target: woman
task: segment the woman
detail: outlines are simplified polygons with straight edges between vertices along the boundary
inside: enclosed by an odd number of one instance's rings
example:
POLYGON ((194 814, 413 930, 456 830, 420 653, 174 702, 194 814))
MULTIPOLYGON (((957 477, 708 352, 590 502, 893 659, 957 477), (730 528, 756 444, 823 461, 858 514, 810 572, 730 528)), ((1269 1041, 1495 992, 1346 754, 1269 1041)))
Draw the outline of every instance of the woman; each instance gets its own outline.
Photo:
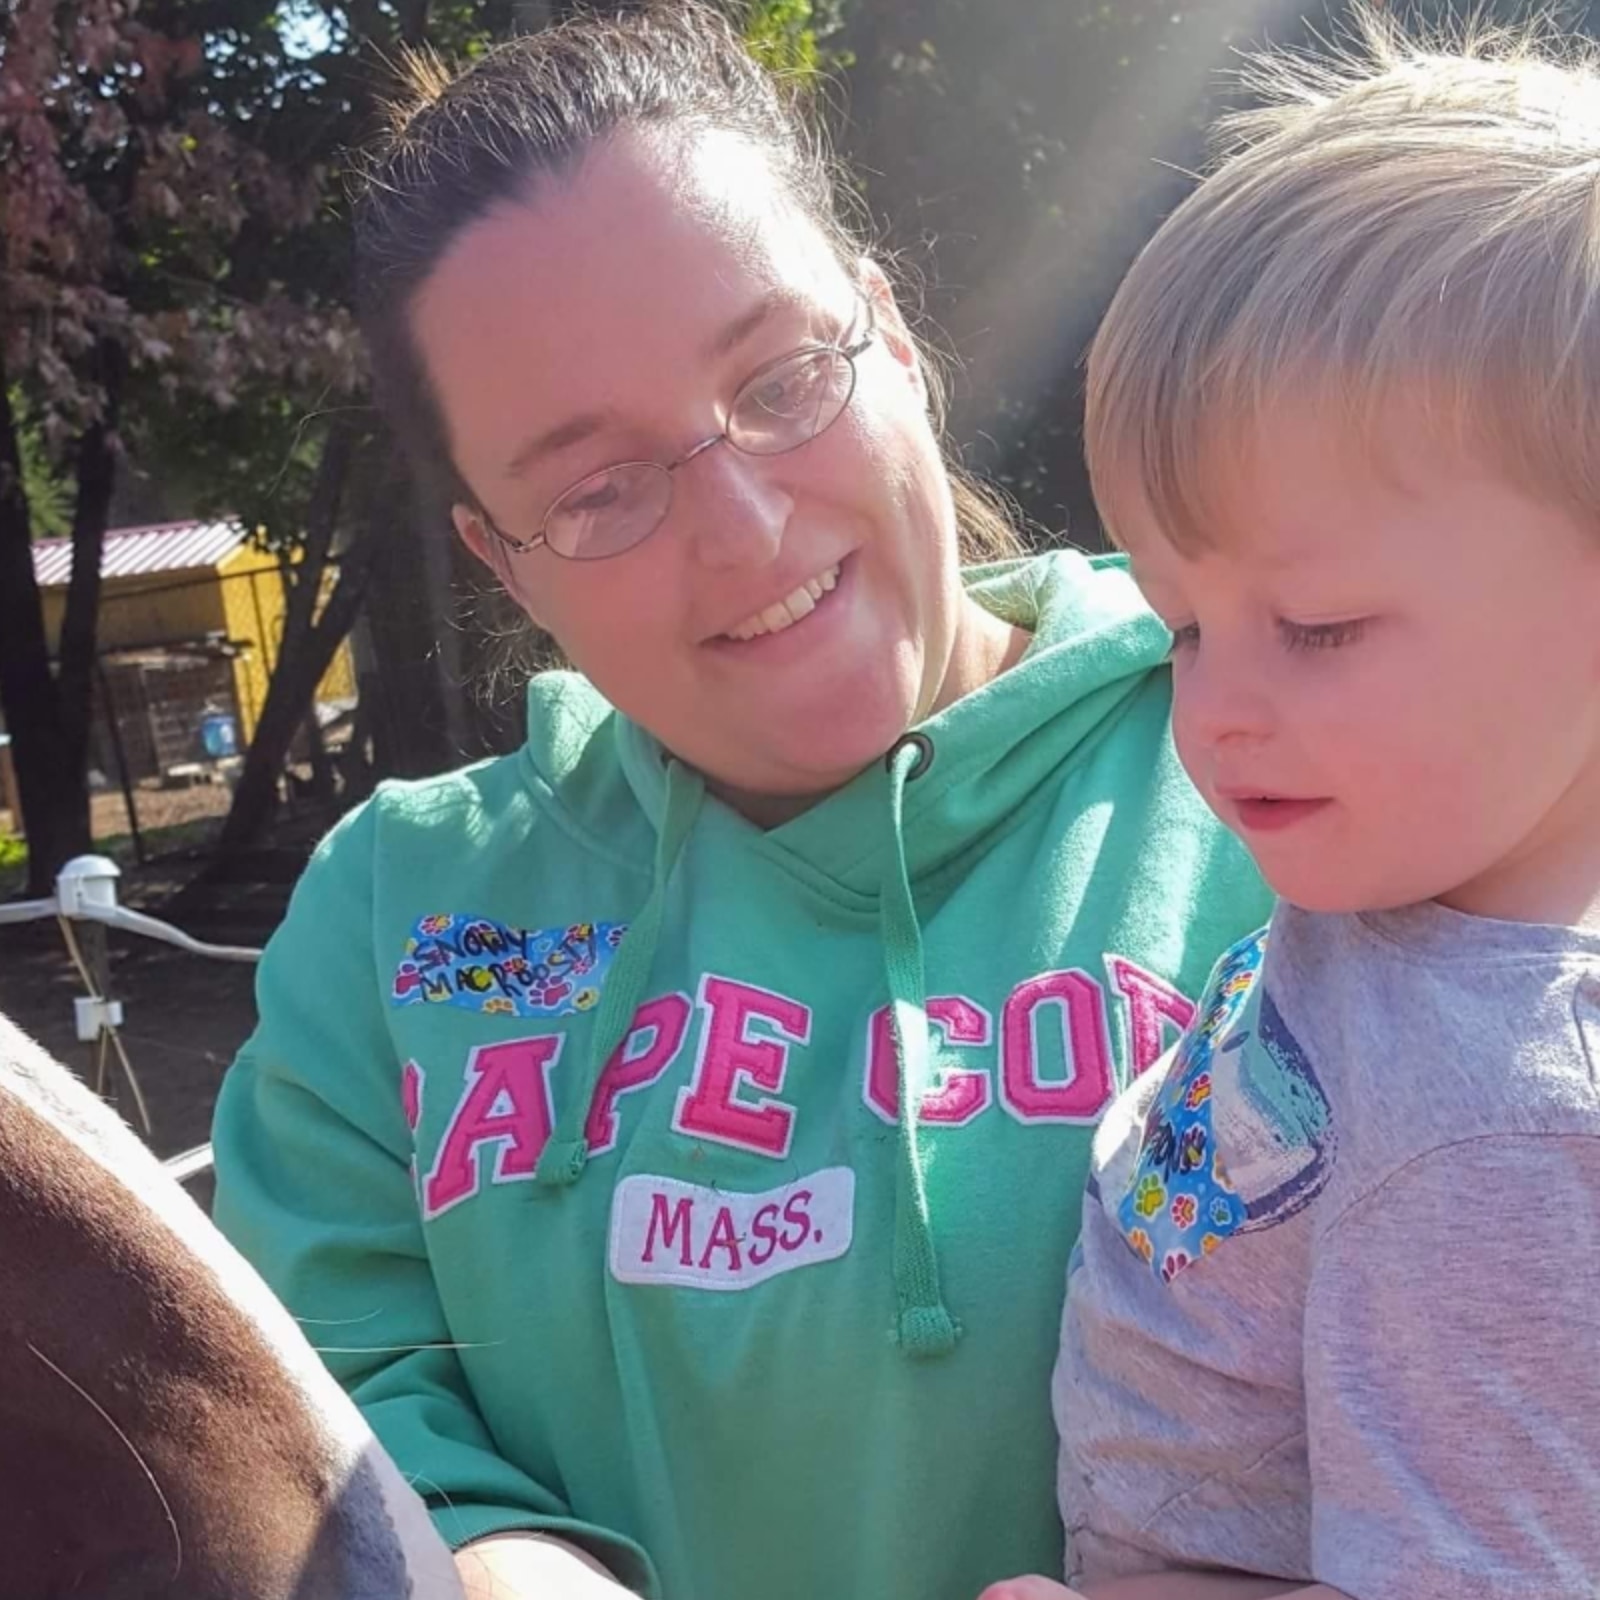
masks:
POLYGON ((471 1592, 511 1597, 647 1594, 694 1600, 871 1595, 967 1600, 999 1575, 1060 1565, 1046 1389, 1092 1124, 1115 1085, 1156 1058, 1219 950, 1267 912, 1253 869, 1187 786, 1170 750, 1165 635, 1118 564, 1062 553, 961 574, 961 553, 1014 554, 1012 535, 941 463, 929 377, 883 273, 842 232, 823 165, 789 107, 712 12, 686 8, 576 24, 502 47, 456 80, 425 83, 373 167, 359 213, 365 316, 382 394, 416 457, 445 472, 459 534, 578 669, 530 684, 528 745, 517 756, 382 793, 323 846, 261 971, 259 1029, 230 1076, 217 1114, 218 1215, 318 1339, 391 1453, 429 1496, 471 1592))

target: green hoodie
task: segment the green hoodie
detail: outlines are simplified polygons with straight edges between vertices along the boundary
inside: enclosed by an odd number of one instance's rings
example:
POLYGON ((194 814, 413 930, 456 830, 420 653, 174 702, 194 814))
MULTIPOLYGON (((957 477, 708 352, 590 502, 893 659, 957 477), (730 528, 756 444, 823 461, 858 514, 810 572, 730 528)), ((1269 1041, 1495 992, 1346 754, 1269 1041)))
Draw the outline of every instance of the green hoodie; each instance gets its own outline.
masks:
POLYGON ((1058 553, 975 575, 982 603, 1036 634, 1018 666, 926 723, 891 756, 795 820, 765 833, 741 819, 577 677, 549 674, 531 685, 525 750, 444 778, 387 787, 324 843, 259 971, 260 1025, 226 1080, 216 1116, 217 1217, 302 1320, 453 1544, 518 1526, 576 1536, 640 1592, 673 1600, 968 1600, 1001 1575, 1061 1568, 1049 1379, 1094 1122, 1110 1096, 1172 1039, 1218 952, 1266 918, 1270 903, 1247 858, 1189 787, 1169 741, 1167 639, 1118 561, 1058 553))

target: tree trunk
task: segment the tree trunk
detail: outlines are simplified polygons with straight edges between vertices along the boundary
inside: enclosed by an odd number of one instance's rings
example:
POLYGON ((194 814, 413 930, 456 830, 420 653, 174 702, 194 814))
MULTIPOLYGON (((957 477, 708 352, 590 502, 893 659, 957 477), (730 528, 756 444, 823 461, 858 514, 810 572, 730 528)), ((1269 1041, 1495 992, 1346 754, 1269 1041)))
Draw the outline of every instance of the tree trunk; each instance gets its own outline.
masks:
POLYGON ((306 539, 302 559, 284 572, 289 587, 281 645, 266 697, 218 843, 220 852, 240 852, 257 844, 275 812, 278 779, 297 732, 313 712, 315 690, 355 620, 366 592, 375 540, 371 528, 366 529, 339 562, 339 578, 319 616, 317 608, 356 444, 348 429, 337 422, 330 426, 307 515, 306 539))
POLYGON ((438 658, 438 639, 451 622, 451 600, 426 579, 429 567, 423 540, 449 538, 447 508, 436 507, 426 486, 415 482, 392 439, 384 438, 372 455, 370 472, 364 473, 362 519, 382 542, 384 559, 376 563, 365 619, 371 650, 371 670, 363 674, 362 693, 370 719, 375 766, 380 776, 419 777, 444 772, 462 761, 463 755, 450 741, 445 695, 453 692, 443 681, 438 658))
POLYGON ((316 710, 313 685, 312 702, 302 724, 311 770, 311 794, 316 801, 330 805, 335 798, 336 788, 334 767, 316 710))
POLYGON ((67 859, 90 848, 88 814, 81 766, 74 784, 64 745, 58 685, 51 671, 40 597, 33 570, 30 516, 23 484, 15 420, 10 408, 5 371, 0 367, 0 699, 9 732, 29 847, 28 892, 40 896, 51 892, 56 871, 67 859), (74 806, 74 790, 84 804, 74 806))
POLYGON ((375 537, 368 532, 342 559, 339 580, 320 617, 295 653, 285 650, 279 657, 218 844, 219 853, 241 852, 257 844, 275 813, 277 781, 296 733, 306 719, 316 688, 354 622, 365 595, 375 537))
POLYGON ((96 374, 103 391, 101 417, 84 432, 78 448, 76 496, 72 532, 73 559, 58 649, 57 677, 63 758, 71 783, 69 806, 85 837, 91 832, 86 774, 89 739, 93 715, 102 560, 116 474, 115 435, 119 417, 123 364, 120 349, 104 341, 96 353, 96 374))

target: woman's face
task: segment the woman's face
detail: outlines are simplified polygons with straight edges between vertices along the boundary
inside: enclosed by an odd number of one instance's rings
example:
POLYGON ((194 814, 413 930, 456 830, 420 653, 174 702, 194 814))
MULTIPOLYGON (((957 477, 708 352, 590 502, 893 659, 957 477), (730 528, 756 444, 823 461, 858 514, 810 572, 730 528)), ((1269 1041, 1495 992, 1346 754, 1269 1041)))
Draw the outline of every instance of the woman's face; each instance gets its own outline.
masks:
POLYGON ((550 503, 584 476, 623 461, 671 462, 724 427, 732 397, 761 366, 810 343, 852 343, 865 328, 869 297, 877 333, 858 358, 854 398, 832 427, 788 454, 753 457, 721 443, 676 469, 666 518, 643 543, 603 561, 571 561, 542 546, 511 554, 466 506, 455 513, 461 535, 600 692, 754 816, 774 797, 806 797, 835 787, 882 754, 907 727, 952 699, 962 632, 983 627, 961 594, 951 493, 928 418, 922 373, 884 278, 868 263, 854 281, 817 228, 779 193, 763 154, 737 136, 670 131, 620 136, 595 149, 568 179, 544 180, 464 231, 423 286, 413 306, 413 331, 447 426, 455 463, 489 518, 517 542, 538 534, 550 503))

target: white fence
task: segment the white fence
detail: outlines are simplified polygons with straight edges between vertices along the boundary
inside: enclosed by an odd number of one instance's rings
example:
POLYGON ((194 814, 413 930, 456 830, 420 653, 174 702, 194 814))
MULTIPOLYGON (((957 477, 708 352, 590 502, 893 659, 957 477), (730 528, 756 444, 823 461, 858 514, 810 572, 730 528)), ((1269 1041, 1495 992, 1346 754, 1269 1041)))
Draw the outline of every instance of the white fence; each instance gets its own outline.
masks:
MULTIPOLYGON (((84 856, 67 863, 58 877, 55 897, 0 905, 0 925, 55 918, 86 992, 74 1001, 78 1039, 99 1048, 95 1088, 103 1093, 112 1053, 116 1055, 147 1134, 152 1130, 143 1094, 118 1032, 123 1019, 122 1003, 109 995, 105 965, 84 947, 91 941, 81 936, 85 929, 109 929, 157 940, 202 957, 255 963, 261 957, 260 949, 208 944, 159 919, 135 911, 118 903, 116 886, 120 873, 115 863, 104 857, 84 856)), ((211 1170, 211 1149, 207 1143, 170 1158, 163 1165, 182 1183, 211 1170)))

